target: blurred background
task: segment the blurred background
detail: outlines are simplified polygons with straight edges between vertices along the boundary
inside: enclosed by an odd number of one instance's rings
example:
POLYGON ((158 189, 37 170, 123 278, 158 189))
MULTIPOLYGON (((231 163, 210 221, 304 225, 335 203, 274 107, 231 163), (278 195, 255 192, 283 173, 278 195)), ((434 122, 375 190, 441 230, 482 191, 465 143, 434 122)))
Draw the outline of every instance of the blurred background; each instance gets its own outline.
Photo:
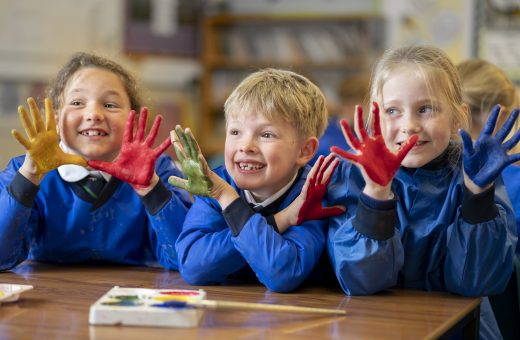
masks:
POLYGON ((0 168, 4 168, 11 157, 25 152, 10 134, 11 128, 22 129, 16 110, 30 96, 43 100, 47 84, 73 53, 83 51, 99 54, 119 62, 136 76, 143 90, 143 97, 153 113, 161 113, 165 118, 161 131, 162 138, 179 123, 192 128, 207 158, 217 158, 223 147, 223 102, 234 86, 250 72, 266 67, 283 67, 305 74, 320 86, 326 95, 331 114, 342 109, 342 90, 361 75, 369 74, 374 61, 386 48, 409 44, 428 43, 443 48, 456 64, 466 58, 480 57, 497 64, 519 85, 520 77, 520 0, 224 0, 45 0, 0 1, 0 168))

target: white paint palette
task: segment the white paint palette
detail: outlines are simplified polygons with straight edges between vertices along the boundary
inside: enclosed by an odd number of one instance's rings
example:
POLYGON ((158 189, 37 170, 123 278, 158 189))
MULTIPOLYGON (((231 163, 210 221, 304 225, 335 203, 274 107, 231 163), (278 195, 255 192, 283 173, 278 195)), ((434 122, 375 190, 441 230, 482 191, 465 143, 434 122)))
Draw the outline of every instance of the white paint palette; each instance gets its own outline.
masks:
POLYGON ((89 319, 89 323, 93 325, 120 325, 143 326, 176 327, 194 327, 198 325, 204 313, 204 309, 189 306, 188 303, 204 300, 206 296, 206 291, 201 290, 159 289, 135 288, 127 288, 115 286, 90 307, 89 319))
POLYGON ((33 286, 29 285, 11 284, 5 284, 1 283, 0 286, 0 304, 6 302, 13 302, 18 300, 21 293, 33 289, 33 286))

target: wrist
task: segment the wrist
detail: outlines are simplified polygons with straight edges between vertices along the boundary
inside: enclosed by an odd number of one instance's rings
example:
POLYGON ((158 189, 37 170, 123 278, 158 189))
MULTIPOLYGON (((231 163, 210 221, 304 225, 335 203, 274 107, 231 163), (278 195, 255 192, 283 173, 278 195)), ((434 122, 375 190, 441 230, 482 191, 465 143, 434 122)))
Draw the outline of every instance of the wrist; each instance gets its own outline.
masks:
POLYGON ((26 168, 28 167, 24 167, 25 164, 18 170, 21 175, 31 182, 36 185, 39 185, 41 181, 40 177, 38 174, 31 171, 26 168))
POLYGON ((386 200, 390 200, 394 198, 394 194, 391 190, 391 185, 384 186, 370 185, 366 185, 363 191, 363 193, 373 199, 382 201, 386 200))

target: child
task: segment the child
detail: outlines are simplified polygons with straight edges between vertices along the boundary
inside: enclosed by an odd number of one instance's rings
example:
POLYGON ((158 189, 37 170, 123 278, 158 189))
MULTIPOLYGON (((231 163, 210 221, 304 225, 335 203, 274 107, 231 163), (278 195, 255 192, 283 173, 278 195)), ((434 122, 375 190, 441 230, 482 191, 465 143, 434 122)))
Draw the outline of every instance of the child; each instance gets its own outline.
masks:
MULTIPOLYGON (((344 210, 338 207, 322 209, 321 203, 322 196, 315 200, 308 198, 321 190, 322 194, 338 160, 330 156, 326 159, 321 158, 311 172, 307 163, 315 154, 318 144, 318 139, 327 123, 327 112, 323 95, 319 89, 306 78, 290 71, 267 69, 252 74, 243 80, 225 102, 226 125, 225 166, 209 171, 189 131, 185 135, 179 127, 171 138, 177 149, 185 149, 178 157, 187 166, 202 161, 204 173, 196 175, 200 183, 209 182, 210 192, 198 189, 199 194, 209 194, 213 197, 195 197, 195 201, 186 218, 182 232, 176 244, 179 260, 179 272, 188 283, 196 285, 223 283, 229 280, 256 277, 269 289, 280 292, 292 291, 307 278, 318 262, 324 250, 327 221, 319 219, 344 210), (308 188, 303 186, 308 176, 313 184, 308 188), (289 205, 296 200, 297 204, 289 205)), ((170 183, 187 188, 194 188, 194 184, 171 177, 170 183)), ((192 174, 196 171, 186 171, 192 174)))
POLYGON ((2 210, 0 221, 0 270, 7 270, 27 259, 60 262, 106 261, 134 265, 151 265, 157 262, 168 268, 177 269, 177 261, 174 245, 190 203, 188 193, 163 184, 170 175, 181 175, 169 157, 159 155, 169 144, 169 139, 156 149, 151 150, 161 119, 156 120, 148 138, 143 142, 147 111, 142 109, 135 140, 132 135, 135 112, 127 119, 129 110, 140 105, 134 79, 119 65, 107 59, 84 53, 78 53, 60 70, 50 92, 51 101, 45 100, 45 124, 42 120, 36 103, 32 98, 28 99, 32 122, 23 106, 18 109, 29 139, 24 138, 19 132, 13 130, 13 135, 28 151, 26 155, 13 158, 0 176, 0 203, 2 210), (120 162, 116 168, 129 185, 106 173, 86 169, 86 160, 94 159, 109 162, 117 158, 120 162), (52 103, 56 108, 56 123, 52 103), (96 191, 97 182, 102 189, 96 191))
MULTIPOLYGON (((478 136, 477 128, 482 126, 493 106, 499 103, 503 108, 500 113, 497 123, 497 127, 502 127, 510 112, 516 107, 520 107, 520 100, 517 89, 509 77, 497 66, 484 60, 478 59, 471 59, 460 63, 457 66, 462 82, 464 100, 469 106, 472 117, 472 130, 471 134, 474 139, 478 136)), ((512 203, 515 212, 517 229, 517 233, 520 233, 520 164, 516 163, 508 166, 503 170, 502 174, 508 195, 512 203)), ((509 151, 515 153, 520 152, 520 146, 519 143, 509 151)), ((518 120, 511 132, 517 131, 520 125, 518 120)), ((516 252, 520 257, 520 243, 517 243, 516 252)), ((507 138, 511 138, 511 133, 507 138)))
MULTIPOLYGON (((518 114, 515 110, 501 131, 492 137, 497 111, 490 119, 474 145, 466 132, 461 130, 462 146, 458 137, 458 130, 469 128, 469 115, 462 97, 460 78, 455 67, 444 52, 437 48, 426 46, 411 46, 386 51, 376 65, 371 82, 371 100, 381 103, 381 125, 378 106, 374 104, 371 136, 364 130, 360 108, 356 113, 356 137, 347 124, 342 122, 346 138, 354 151, 348 153, 333 147, 333 152, 353 161, 356 167, 342 161, 329 187, 328 198, 330 203, 346 205, 346 213, 331 219, 329 227, 328 250, 335 272, 344 291, 350 295, 371 294, 397 285, 408 288, 445 291, 471 296, 485 296, 502 292, 512 271, 514 248, 517 238, 514 222, 514 215, 499 175, 502 168, 520 157, 507 155, 506 151, 516 144, 520 136, 518 132, 510 142, 502 143, 518 114), (400 149, 396 155, 391 150, 400 149)), ((481 336, 485 338, 501 336, 486 297, 481 306, 481 336)))

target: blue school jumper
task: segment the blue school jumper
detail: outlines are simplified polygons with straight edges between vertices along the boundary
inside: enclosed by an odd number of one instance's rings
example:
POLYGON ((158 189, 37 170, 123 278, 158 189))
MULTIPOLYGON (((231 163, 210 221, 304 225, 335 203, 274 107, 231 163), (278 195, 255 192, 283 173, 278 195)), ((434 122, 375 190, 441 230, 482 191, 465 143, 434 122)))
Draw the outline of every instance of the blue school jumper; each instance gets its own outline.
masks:
MULTIPOLYGON (((501 178, 497 179, 493 188, 476 196, 464 187, 461 165, 451 167, 445 155, 422 168, 416 169, 401 168, 397 173, 391 187, 396 199, 389 201, 376 201, 363 194, 364 181, 358 168, 344 161, 340 165, 336 171, 328 190, 329 205, 341 204, 347 208, 346 213, 330 219, 327 248, 337 277, 344 291, 350 295, 360 295, 371 294, 395 286, 433 291, 446 291, 467 296, 485 296, 497 294, 503 291, 513 270, 513 257, 517 239, 514 215, 501 178)), ((499 332, 487 298, 484 298, 481 308, 481 338, 496 337, 499 332)))
MULTIPOLYGON (((503 176, 505 186, 515 213, 516 219, 516 223, 517 233, 520 234, 520 166, 513 164, 505 168, 502 173, 502 178, 503 176)), ((516 254, 520 257, 520 242, 517 242, 516 249, 516 254)))
MULTIPOLYGON (((205 197, 195 197, 195 201, 186 218, 183 228, 176 245, 179 256, 179 271, 187 282, 194 285, 203 285, 224 283, 229 280, 244 277, 246 272, 252 270, 260 282, 272 291, 283 292, 294 290, 307 278, 324 252, 327 220, 306 221, 302 225, 292 226, 281 235, 276 229, 273 215, 288 206, 299 195, 311 166, 306 166, 287 193, 273 203, 277 207, 268 213, 255 212, 242 197, 234 201, 223 212, 217 200, 205 197)), ((214 170, 221 177, 233 186, 238 193, 242 194, 223 166, 214 170)))
POLYGON ((94 261, 103 261, 133 265, 155 265, 160 264, 169 269, 177 269, 177 256, 174 245, 191 202, 188 193, 165 184, 169 176, 183 176, 168 156, 162 154, 156 162, 156 171, 161 180, 151 192, 140 198, 130 185, 121 181, 114 177, 108 182, 97 200, 89 197, 77 183, 70 183, 63 180, 56 169, 45 175, 38 187, 17 173, 26 156, 20 156, 11 160, 0 176, 0 271, 12 268, 26 259, 68 263, 94 261))

